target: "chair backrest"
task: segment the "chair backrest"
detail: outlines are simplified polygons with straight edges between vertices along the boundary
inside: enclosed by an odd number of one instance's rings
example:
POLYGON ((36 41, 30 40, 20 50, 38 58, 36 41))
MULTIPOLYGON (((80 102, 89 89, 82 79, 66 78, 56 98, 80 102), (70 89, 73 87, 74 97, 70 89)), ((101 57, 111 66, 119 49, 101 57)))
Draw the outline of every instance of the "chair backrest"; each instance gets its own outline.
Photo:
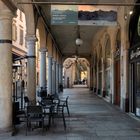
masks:
POLYGON ((24 102, 27 103, 29 103, 29 99, 26 95, 24 98, 24 102))
POLYGON ((53 102, 53 100, 49 98, 45 98, 41 100, 41 105, 45 106, 48 105, 52 104, 53 102))
POLYGON ((36 106, 27 106, 27 115, 32 115, 30 116, 35 115, 42 115, 43 111, 42 106, 38 106, 34 105, 36 106))
POLYGON ((66 103, 68 103, 69 96, 67 96, 66 99, 66 103))

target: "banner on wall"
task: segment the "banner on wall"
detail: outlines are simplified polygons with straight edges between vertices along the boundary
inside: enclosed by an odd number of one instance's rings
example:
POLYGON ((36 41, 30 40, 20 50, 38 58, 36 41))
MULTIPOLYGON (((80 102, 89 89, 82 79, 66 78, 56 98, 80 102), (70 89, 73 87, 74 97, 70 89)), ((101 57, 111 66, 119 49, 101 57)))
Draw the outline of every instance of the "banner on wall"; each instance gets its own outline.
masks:
POLYGON ((117 9, 111 8, 113 7, 105 6, 95 6, 73 5, 52 5, 51 8, 51 24, 54 25, 87 25, 104 26, 116 26, 117 24, 117 9))

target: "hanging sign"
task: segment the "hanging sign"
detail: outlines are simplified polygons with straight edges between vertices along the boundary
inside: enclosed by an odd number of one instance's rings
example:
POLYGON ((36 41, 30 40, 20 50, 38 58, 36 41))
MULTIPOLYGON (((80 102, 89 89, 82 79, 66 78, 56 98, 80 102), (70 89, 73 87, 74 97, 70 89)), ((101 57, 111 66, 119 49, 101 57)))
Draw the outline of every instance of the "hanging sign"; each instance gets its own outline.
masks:
POLYGON ((113 8, 110 6, 104 6, 106 7, 100 6, 95 6, 85 5, 87 6, 81 5, 52 5, 51 8, 51 24, 54 25, 65 25, 63 24, 70 25, 88 25, 105 26, 112 26, 117 25, 117 9, 113 8))
POLYGON ((79 5, 78 8, 78 24, 81 25, 91 25, 104 26, 108 26, 117 25, 117 9, 115 9, 109 6, 92 6, 88 5, 90 6, 79 5))
POLYGON ((73 5, 52 5, 51 8, 51 24, 54 25, 68 25, 66 24, 71 25, 77 25, 78 23, 78 14, 77 10, 78 12, 77 6, 73 5))

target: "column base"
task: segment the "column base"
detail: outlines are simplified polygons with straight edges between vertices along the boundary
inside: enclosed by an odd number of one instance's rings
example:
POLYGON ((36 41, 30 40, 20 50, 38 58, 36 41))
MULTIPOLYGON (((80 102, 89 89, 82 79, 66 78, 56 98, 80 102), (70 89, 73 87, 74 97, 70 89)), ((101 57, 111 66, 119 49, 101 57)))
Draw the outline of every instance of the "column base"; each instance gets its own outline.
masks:
POLYGON ((93 87, 90 87, 90 91, 93 91, 93 87))
POLYGON ((129 99, 127 98, 123 98, 123 111, 125 112, 129 112, 129 99))
POLYGON ((112 94, 109 94, 110 99, 110 103, 112 103, 112 94))
POLYGON ((105 97, 106 95, 106 91, 104 89, 102 92, 102 96, 105 97))
POLYGON ((12 128, 3 128, 5 129, 0 128, 0 136, 14 136, 16 134, 16 130, 13 126, 12 128))
POLYGON ((97 91, 98 96, 99 95, 101 95, 101 90, 99 88, 97 91))
POLYGON ((94 91, 95 94, 97 90, 96 88, 93 89, 94 91))

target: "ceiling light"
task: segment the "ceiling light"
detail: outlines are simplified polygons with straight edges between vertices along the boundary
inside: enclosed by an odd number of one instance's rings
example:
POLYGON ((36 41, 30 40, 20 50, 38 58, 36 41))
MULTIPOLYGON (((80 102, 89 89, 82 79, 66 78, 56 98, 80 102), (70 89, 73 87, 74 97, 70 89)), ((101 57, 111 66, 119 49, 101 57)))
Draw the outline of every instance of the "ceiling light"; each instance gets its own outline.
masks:
POLYGON ((133 13, 133 11, 130 11, 129 14, 132 15, 133 13))
POLYGON ((83 40, 79 38, 77 38, 75 43, 77 43, 75 44, 79 46, 83 44, 83 40))

